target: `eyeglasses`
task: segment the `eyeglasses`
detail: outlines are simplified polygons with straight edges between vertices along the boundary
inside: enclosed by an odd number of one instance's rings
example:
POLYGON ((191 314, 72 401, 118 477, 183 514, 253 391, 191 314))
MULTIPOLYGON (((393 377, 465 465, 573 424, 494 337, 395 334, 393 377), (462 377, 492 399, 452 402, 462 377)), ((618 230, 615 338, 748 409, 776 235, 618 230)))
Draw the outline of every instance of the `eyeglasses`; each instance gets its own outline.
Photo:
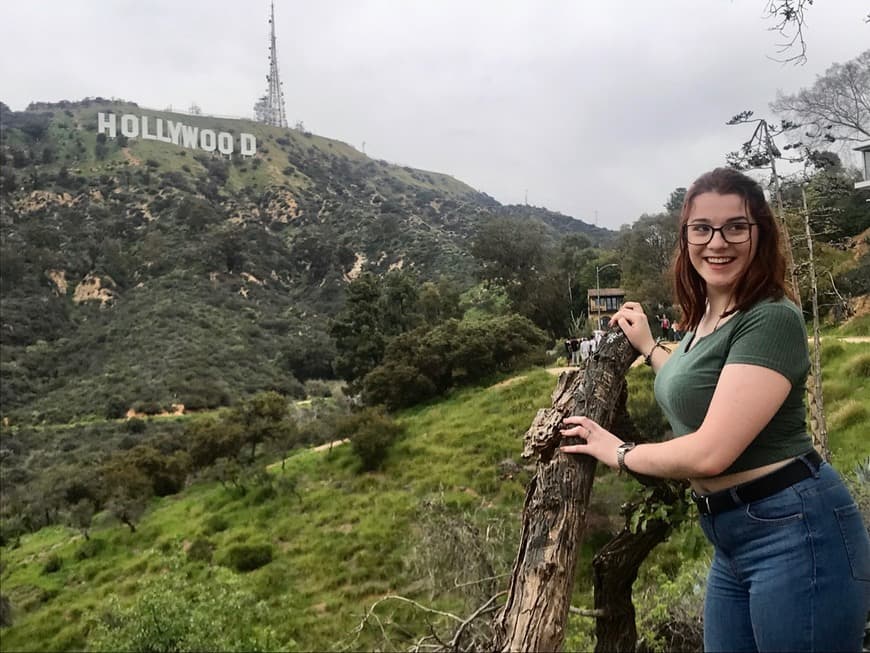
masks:
POLYGON ((720 233, 724 241, 730 244, 739 244, 747 242, 750 238, 752 226, 756 226, 757 223, 745 222, 732 222, 720 227, 713 227, 709 224, 701 223, 688 224, 683 226, 683 230, 688 243, 694 245, 705 245, 712 241, 713 236, 716 232, 720 233))

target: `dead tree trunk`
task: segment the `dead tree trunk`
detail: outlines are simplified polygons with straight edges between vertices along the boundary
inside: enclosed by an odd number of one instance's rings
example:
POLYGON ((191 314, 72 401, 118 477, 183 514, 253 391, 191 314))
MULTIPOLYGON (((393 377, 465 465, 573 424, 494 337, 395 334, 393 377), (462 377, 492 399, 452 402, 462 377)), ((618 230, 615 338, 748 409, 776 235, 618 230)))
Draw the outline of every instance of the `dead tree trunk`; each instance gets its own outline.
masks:
POLYGON ((538 455, 537 470, 528 487, 522 517, 521 538, 505 605, 493 621, 494 640, 491 651, 556 651, 562 649, 579 545, 585 532, 587 512, 596 463, 595 459, 587 456, 561 454, 557 449, 562 440, 559 430, 563 417, 574 414, 587 415, 605 428, 612 428, 629 366, 639 356, 619 329, 613 329, 605 336, 599 349, 583 369, 563 373, 554 391, 552 408, 540 410, 525 435, 524 459, 538 455))
MULTIPOLYGON (((596 622, 596 653, 605 653, 635 650, 637 641, 635 611, 632 599, 632 588, 640 566, 652 550, 666 538, 678 521, 659 519, 651 519, 644 524, 644 528, 632 529, 630 523, 633 512, 647 506, 646 512, 651 512, 648 507, 660 502, 671 506, 683 501, 684 484, 672 481, 659 480, 652 494, 638 504, 629 505, 625 513, 626 521, 623 529, 598 552, 593 559, 594 607, 601 615, 596 622)), ((676 512, 683 514, 685 510, 676 512)))

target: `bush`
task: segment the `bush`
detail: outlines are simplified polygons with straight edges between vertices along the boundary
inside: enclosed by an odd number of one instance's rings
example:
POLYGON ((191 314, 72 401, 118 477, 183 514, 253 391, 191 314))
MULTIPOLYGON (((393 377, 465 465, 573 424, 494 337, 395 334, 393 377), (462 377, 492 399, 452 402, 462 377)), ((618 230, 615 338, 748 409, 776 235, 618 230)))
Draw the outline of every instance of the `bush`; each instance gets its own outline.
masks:
POLYGON ((364 402, 369 405, 383 404, 391 409, 396 409, 410 406, 435 397, 438 393, 435 383, 416 367, 391 362, 377 367, 365 376, 362 383, 362 397, 364 402))
POLYGON ((130 433, 137 434, 141 434, 146 430, 147 426, 146 422, 140 418, 132 418, 126 422, 125 426, 126 430, 130 433))
POLYGON ((330 385, 325 381, 318 379, 309 379, 304 382, 305 393, 307 397, 332 397, 332 391, 330 385))
POLYGON ((9 627, 13 624, 11 603, 9 599, 6 595, 0 594, 0 628, 5 627, 9 627))
POLYGON ((107 419, 119 419, 125 416, 129 406, 129 403, 124 398, 117 396, 113 396, 108 399, 105 409, 105 414, 107 419))
POLYGON ((224 531, 230 526, 229 521, 223 515, 215 514, 210 516, 205 523, 205 532, 208 534, 213 534, 224 531))
MULTIPOLYGON (((131 605, 122 607, 116 598, 110 599, 90 633, 87 649, 94 651, 126 651, 134 653, 180 651, 269 651, 279 649, 279 644, 271 630, 261 625, 265 620, 265 605, 240 587, 234 579, 225 577, 229 572, 215 573, 204 583, 199 583, 174 569, 169 573, 145 582, 131 605)), ((170 566, 180 567, 180 562, 171 559, 170 566)))
POLYGON ((847 375, 860 380, 870 378, 870 353, 864 353, 850 359, 847 363, 847 375))
POLYGON ((340 438, 349 438, 351 442, 351 448, 362 464, 362 471, 372 471, 380 468, 385 461, 390 448, 394 442, 403 432, 404 428, 395 422, 384 412, 383 408, 368 408, 340 420, 337 426, 337 433, 340 438))
POLYGON ((63 560, 59 555, 55 554, 51 554, 47 559, 43 566, 42 571, 43 574, 48 574, 55 573, 61 569, 63 565, 63 560))
POLYGON ((86 559, 94 558, 106 548, 106 542, 101 539, 91 539, 85 541, 75 552, 74 557, 78 562, 86 559))
POLYGON ((264 566, 272 561, 273 553, 273 548, 271 544, 263 543, 265 544, 243 544, 231 546, 223 557, 222 564, 232 568, 239 572, 249 572, 264 566))
POLYGON ((212 561, 215 546, 209 539, 199 537, 195 539, 191 544, 187 551, 187 556, 189 560, 207 563, 212 561))

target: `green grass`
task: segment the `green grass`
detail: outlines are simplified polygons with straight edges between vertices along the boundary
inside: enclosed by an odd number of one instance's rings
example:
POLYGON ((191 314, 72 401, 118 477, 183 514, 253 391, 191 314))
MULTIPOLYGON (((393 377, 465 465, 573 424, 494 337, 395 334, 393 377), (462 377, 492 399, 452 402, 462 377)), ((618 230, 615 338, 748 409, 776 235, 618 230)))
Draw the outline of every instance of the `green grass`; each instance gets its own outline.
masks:
POLYGON ((870 454, 870 446, 867 441, 867 434, 870 429, 870 356, 870 343, 852 343, 827 337, 822 343, 823 393, 828 434, 833 456, 832 462, 842 471, 850 471, 870 454))
POLYGON ((846 336, 870 336, 870 314, 865 314, 851 319, 844 324, 838 327, 831 332, 833 335, 846 336))
MULTIPOLYGON (((555 378, 540 369, 526 371, 510 382, 460 390, 445 399, 404 411, 397 416, 407 432, 393 447, 381 472, 362 474, 349 446, 321 452, 301 451, 288 458, 284 474, 295 478, 298 495, 288 492, 265 493, 252 489, 243 495, 214 484, 195 484, 179 495, 156 499, 135 532, 103 518, 91 533, 104 544, 90 558, 76 555, 85 542, 77 532, 57 526, 21 538, 20 547, 2 549, 2 587, 14 606, 14 626, 4 629, 0 651, 85 649, 97 623, 115 599, 120 606, 131 606, 161 579, 205 592, 217 573, 237 583, 239 591, 259 602, 257 624, 283 650, 371 649, 379 645, 381 632, 367 627, 355 641, 352 634, 368 607, 388 593, 402 594, 441 609, 468 614, 467 600, 425 579, 420 571, 426 560, 422 527, 435 504, 452 520, 469 520, 480 533, 503 532, 501 539, 493 537, 491 549, 494 571, 508 573, 516 550, 521 509, 529 471, 506 477, 498 467, 507 458, 521 464, 522 436, 539 408, 549 406, 555 378), (272 544, 273 561, 253 571, 238 574, 218 565, 232 546, 272 544), (185 550, 202 537, 214 546, 213 563, 187 560, 185 550), (44 573, 45 563, 53 554, 62 560, 57 572, 44 573)), ((870 346, 826 340, 823 346, 828 421, 835 466, 846 471, 867 454, 866 437, 870 396, 865 370, 870 346)), ((573 605, 592 607, 591 557, 620 525, 619 506, 636 487, 606 469, 599 469, 590 509, 590 524, 578 561, 573 605)), ((688 523, 646 561, 637 584, 638 597, 649 597, 650 588, 674 581, 673 592, 681 592, 680 570, 705 556, 706 543, 692 523, 688 523)), ((406 606, 385 606, 381 615, 418 634, 426 631, 425 618, 406 606)), ((649 420, 651 375, 642 368, 629 372, 632 397, 649 420)), ((567 643, 582 648, 592 641, 594 621, 573 616, 569 621, 567 643)), ((407 648, 408 639, 394 626, 388 632, 396 648, 407 648)))

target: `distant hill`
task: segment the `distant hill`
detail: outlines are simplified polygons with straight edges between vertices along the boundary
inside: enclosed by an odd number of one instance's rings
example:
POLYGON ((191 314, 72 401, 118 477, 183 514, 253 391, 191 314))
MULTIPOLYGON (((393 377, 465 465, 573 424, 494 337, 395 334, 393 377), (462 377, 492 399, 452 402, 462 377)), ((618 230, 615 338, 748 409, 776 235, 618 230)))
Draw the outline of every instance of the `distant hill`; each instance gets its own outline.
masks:
POLYGON ((334 350, 325 336, 329 319, 342 307, 346 285, 364 270, 380 274, 396 268, 414 271, 423 280, 445 276, 467 287, 473 280, 474 262, 468 250, 479 225, 491 216, 512 216, 540 223, 550 239, 581 232, 597 245, 610 240, 614 233, 541 208, 505 205, 449 176, 375 160, 344 143, 294 129, 280 129, 249 121, 142 109, 135 104, 95 98, 77 102, 35 103, 19 113, 0 103, 0 335, 3 415, 18 421, 62 421, 77 415, 113 413, 137 403, 142 407, 182 403, 194 408, 224 404, 239 395, 270 387, 291 394, 300 386, 283 363, 289 352, 307 349, 323 364, 311 375, 328 375, 334 350), (194 129, 205 141, 189 140, 188 145, 234 144, 230 157, 183 145, 194 129), (148 119, 135 138, 122 135, 121 115, 148 119), (99 113, 114 114, 116 138, 98 134, 99 113), (241 156, 242 133, 257 139, 254 156, 241 156), (170 122, 175 125, 177 144, 169 141, 170 122))

